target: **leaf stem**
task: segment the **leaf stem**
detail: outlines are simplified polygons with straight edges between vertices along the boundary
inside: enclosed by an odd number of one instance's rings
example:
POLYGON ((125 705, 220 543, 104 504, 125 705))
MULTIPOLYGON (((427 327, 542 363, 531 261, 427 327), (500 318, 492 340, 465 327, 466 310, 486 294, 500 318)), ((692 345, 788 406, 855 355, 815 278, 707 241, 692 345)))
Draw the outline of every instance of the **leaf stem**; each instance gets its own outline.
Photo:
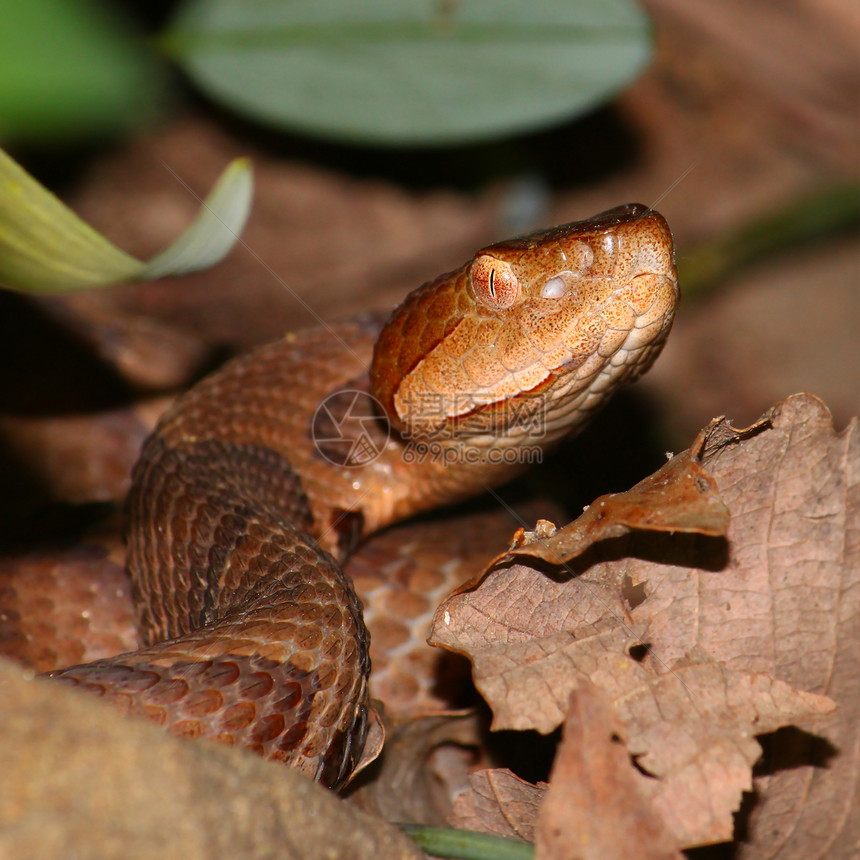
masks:
POLYGON ((485 833, 447 828, 400 823, 397 826, 414 840, 424 851, 432 856, 457 860, 534 860, 534 847, 526 842, 485 833))
POLYGON ((679 278, 685 297, 701 298, 736 271, 764 260, 780 252, 790 250, 857 229, 860 224, 860 186, 852 183, 829 188, 804 197, 776 211, 746 224, 740 228, 716 239, 704 242, 678 256, 679 278))

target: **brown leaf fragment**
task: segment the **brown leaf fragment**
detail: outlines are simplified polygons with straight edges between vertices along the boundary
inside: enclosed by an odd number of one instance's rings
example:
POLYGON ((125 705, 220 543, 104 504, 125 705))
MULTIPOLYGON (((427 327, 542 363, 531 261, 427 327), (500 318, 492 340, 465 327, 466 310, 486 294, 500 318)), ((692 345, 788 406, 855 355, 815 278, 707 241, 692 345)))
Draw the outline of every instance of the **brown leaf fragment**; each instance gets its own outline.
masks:
POLYGON ((518 544, 495 561, 500 562, 509 558, 530 556, 558 565, 579 556, 595 542, 624 535, 633 529, 664 532, 695 533, 715 537, 725 535, 729 522, 729 511, 719 498, 715 483, 689 450, 670 459, 661 469, 637 484, 629 491, 601 496, 591 504, 579 518, 569 525, 550 533, 546 529, 536 530, 532 542, 518 544))
POLYGON ((537 520, 534 529, 528 530, 522 527, 515 532, 508 550, 508 555, 522 547, 526 547, 535 542, 541 542, 553 537, 558 530, 555 524, 548 520, 542 518, 537 520))
POLYGON ((832 713, 835 706, 831 699, 792 689, 789 685, 763 675, 749 675, 731 671, 721 664, 710 662, 676 664, 670 671, 659 676, 643 665, 619 678, 625 689, 617 689, 614 701, 615 711, 626 732, 627 745, 645 771, 659 779, 643 781, 649 797, 683 847, 730 840, 733 829, 732 812, 738 808, 742 792, 752 788, 751 768, 762 752, 754 736, 800 720, 832 713))
POLYGON ((453 596, 442 604, 436 615, 429 643, 466 653, 472 660, 475 685, 493 708, 492 729, 536 729, 544 734, 553 731, 565 718, 568 696, 580 680, 587 679, 595 657, 607 652, 625 659, 628 648, 641 642, 636 630, 624 625, 625 610, 621 590, 611 577, 582 576, 560 583, 531 568, 515 566, 494 570, 475 591, 453 596))
POLYGON ((563 709, 562 698, 589 684, 597 685, 615 706, 632 752, 642 756, 641 765, 659 780, 647 780, 648 794, 681 844, 686 847, 731 839, 734 813, 744 791, 751 788, 751 768, 762 752, 754 736, 793 722, 831 712, 834 704, 827 698, 793 690, 789 685, 766 677, 736 673, 715 662, 682 664, 662 673, 628 655, 632 634, 622 625, 604 621, 575 637, 558 632, 536 641, 515 643, 486 649, 474 655, 476 683, 489 702, 501 727, 534 728, 548 732, 563 709))
POLYGON ((386 732, 382 717, 378 707, 374 706, 369 709, 368 716, 368 727, 364 745, 360 758, 346 784, 350 783, 362 772, 378 759, 384 747, 386 732))
POLYGON ((95 290, 71 294, 42 297, 37 301, 40 309, 59 323, 134 388, 152 391, 170 391, 188 386, 213 359, 211 346, 188 329, 150 318, 143 313, 129 313, 97 296, 95 290))
POLYGON ((533 843, 538 812, 547 787, 546 783, 533 784, 521 779, 507 768, 482 770, 470 775, 468 788, 458 796, 448 820, 451 826, 461 829, 490 833, 510 838, 517 838, 533 843))
MULTIPOLYGON (((30 481, 37 480, 50 500, 77 504, 98 501, 118 501, 123 499, 130 486, 130 476, 144 440, 151 431, 160 415, 170 402, 170 398, 159 398, 126 407, 85 415, 22 416, 0 414, 0 445, 19 469, 25 469, 30 481)), ((4 476, 0 485, 12 498, 23 490, 20 486, 4 476)))
POLYGON ((536 835, 536 860, 625 860, 633 856, 643 860, 661 860, 681 857, 679 841, 650 802, 643 788, 645 782, 632 765, 628 751, 623 742, 624 729, 604 695, 593 684, 585 683, 572 693, 563 736, 553 767, 549 787, 539 813, 536 835))

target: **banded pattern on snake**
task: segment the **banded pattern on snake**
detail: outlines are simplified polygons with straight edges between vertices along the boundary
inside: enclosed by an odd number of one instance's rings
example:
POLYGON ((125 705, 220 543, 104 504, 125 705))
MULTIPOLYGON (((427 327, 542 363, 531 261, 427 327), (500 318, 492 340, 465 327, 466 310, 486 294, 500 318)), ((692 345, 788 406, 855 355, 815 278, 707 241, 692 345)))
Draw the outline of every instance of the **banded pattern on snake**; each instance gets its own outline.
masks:
POLYGON ((484 248, 462 267, 417 289, 383 325, 374 316, 296 333, 235 360, 177 400, 143 447, 128 503, 128 569, 133 584, 141 649, 52 673, 53 677, 100 694, 125 709, 154 719, 181 736, 214 738, 286 762, 335 789, 345 784, 361 755, 370 714, 368 638, 359 601, 339 563, 364 535, 414 513, 471 495, 510 477, 519 467, 514 457, 498 455, 524 445, 549 446, 579 426, 620 383, 636 378, 653 363, 670 329, 678 296, 671 234, 661 215, 634 203, 592 218, 484 248), (384 413, 366 418, 379 455, 364 465, 338 465, 314 441, 314 416, 321 401, 343 390, 370 390, 384 413), (433 445, 434 457, 407 456, 415 445, 433 445))

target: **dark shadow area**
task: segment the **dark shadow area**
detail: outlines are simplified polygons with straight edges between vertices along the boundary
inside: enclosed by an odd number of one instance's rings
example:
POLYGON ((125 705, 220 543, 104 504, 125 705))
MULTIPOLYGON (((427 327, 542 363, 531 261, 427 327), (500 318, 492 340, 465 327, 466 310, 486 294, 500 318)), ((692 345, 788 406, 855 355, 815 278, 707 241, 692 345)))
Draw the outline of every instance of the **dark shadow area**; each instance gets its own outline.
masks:
MULTIPOLYGON (((601 563, 621 561, 626 558, 636 558, 647 562, 719 572, 726 566, 729 556, 728 542, 723 538, 692 534, 637 531, 625 536, 600 540, 591 545, 581 554, 559 566, 539 558, 515 555, 496 567, 501 568, 520 563, 540 571, 557 582, 564 582, 584 574, 592 567, 601 563)), ((645 599, 647 599, 647 584, 645 584, 645 599)))
MULTIPOLYGON (((732 845, 741 845, 744 841, 748 841, 750 834, 750 818, 759 800, 758 792, 753 788, 751 791, 742 793, 741 803, 738 809, 734 814, 734 839, 732 845)), ((730 846, 726 845, 723 847, 727 848, 730 846)), ((735 856, 733 852, 730 856, 735 856)))
MULTIPOLYGON (((31 418, 87 415, 132 404, 133 394, 116 369, 100 357, 92 346, 64 325, 61 314, 54 316, 39 302, 15 293, 0 290, 0 391, 0 416, 31 418)), ((76 521, 77 514, 70 514, 71 506, 60 508, 53 504, 51 489, 45 485, 43 477, 24 462, 14 446, 0 433, 0 543, 5 548, 25 545, 29 534, 42 536, 68 533, 64 523, 71 516, 76 521)))
POLYGON ((739 844, 732 842, 730 843, 724 843, 686 850, 682 852, 684 856, 692 860, 733 860, 738 856, 739 850, 739 844))
POLYGON ((649 771, 641 764, 641 760, 645 755, 631 754, 629 757, 632 765, 640 774, 649 779, 658 779, 655 775, 649 771))
POLYGON ((445 701, 448 708, 455 711, 474 708, 483 700, 472 682, 472 663, 466 656, 436 647, 436 656, 434 668, 434 680, 430 692, 441 701, 445 701))
MULTIPOLYGON (((595 550, 599 550, 600 561, 616 561, 626 557, 634 557, 646 561, 675 566, 694 568, 712 572, 719 572, 725 568, 729 560, 729 544, 725 538, 695 534, 637 531, 626 537, 602 541, 594 545, 595 550)), ((579 558, 585 558, 586 554, 579 558)))
POLYGON ((249 148, 260 149, 282 158, 304 162, 321 168, 345 173, 355 178, 387 181, 412 191, 436 190, 443 188, 473 192, 493 182, 517 176, 536 176, 552 190, 587 187, 605 180, 621 168, 628 169, 638 161, 639 143, 634 133, 612 106, 602 107, 586 115, 548 129, 481 142, 442 146, 387 146, 353 145, 277 130, 246 118, 208 99, 186 83, 191 107, 211 118, 249 148))
POLYGON ((13 555, 35 551, 43 553, 69 549, 81 541, 84 532, 111 518, 119 519, 118 506, 111 502, 93 502, 85 504, 40 503, 28 508, 19 508, 9 512, 0 509, 0 554, 13 555))
POLYGON ((635 585, 629 575, 625 575, 621 584, 622 596, 627 603, 628 607, 631 611, 644 602, 647 597, 647 592, 644 581, 635 585))
POLYGON ((16 545, 20 545, 20 537, 28 527, 28 523, 36 510, 50 498, 50 491, 41 477, 25 465, 0 434, 0 550, 6 550, 16 545))
MULTIPOLYGON (((563 729, 559 728, 547 735, 532 730, 524 731, 507 730, 492 732, 487 731, 484 738, 485 747, 492 758, 494 767, 507 767, 518 777, 533 784, 548 781, 556 750, 561 739, 563 729)), ((489 727, 489 713, 485 724, 489 727)), ((488 710, 485 704, 481 710, 488 710)))
POLYGON ((7 415, 30 416, 52 416, 78 414, 115 408, 132 402, 132 393, 118 372, 98 355, 91 345, 72 331, 37 302, 19 294, 0 289, 0 367, 4 368, 0 387, 0 410, 7 415))
POLYGON ((145 3, 141 3, 136 0, 111 0, 110 5, 116 9, 118 14, 137 23, 145 31, 153 33, 157 32, 166 26, 179 3, 179 0, 149 0, 145 3))
POLYGON ((654 404, 637 389, 628 386, 617 392, 576 437, 567 439, 545 458, 544 468, 536 472, 533 479, 542 481, 546 492, 578 517, 584 507, 605 493, 626 491, 665 464, 665 443, 661 438, 661 423, 654 404))
POLYGON ((816 735, 794 726, 785 726, 773 732, 757 736, 758 741, 762 747, 762 755, 753 768, 753 775, 757 777, 771 775, 781 771, 807 766, 827 768, 831 759, 840 752, 826 738, 816 735))
POLYGON ((631 658, 637 662, 643 662, 651 651, 652 649, 650 644, 646 643, 642 643, 631 646, 628 650, 628 653, 631 658))

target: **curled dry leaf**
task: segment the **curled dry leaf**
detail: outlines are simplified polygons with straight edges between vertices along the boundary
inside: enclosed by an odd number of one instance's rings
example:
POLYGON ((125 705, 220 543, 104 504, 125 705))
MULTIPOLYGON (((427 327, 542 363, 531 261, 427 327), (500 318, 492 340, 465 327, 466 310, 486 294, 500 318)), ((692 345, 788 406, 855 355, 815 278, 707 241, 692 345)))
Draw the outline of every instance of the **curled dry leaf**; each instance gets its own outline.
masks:
MULTIPOLYGON (((731 838, 731 811, 739 806, 741 791, 751 786, 750 768, 760 752, 754 736, 816 716, 809 730, 823 734, 839 752, 828 768, 796 767, 757 781, 762 804, 750 824, 750 857, 775 833, 791 833, 782 847, 786 857, 805 856, 818 843, 849 845, 855 825, 847 813, 857 789, 858 628, 856 536, 857 483, 860 472, 855 425, 836 437, 827 411, 816 399, 801 395, 785 400, 748 431, 734 431, 726 421, 714 422, 698 439, 701 460, 732 513, 729 541, 694 535, 654 535, 643 531, 595 545, 594 515, 585 514, 584 535, 564 528, 565 553, 577 556, 561 578, 503 561, 490 569, 475 590, 452 597, 441 606, 434 623, 433 641, 472 657, 476 683, 494 710, 494 728, 536 728, 547 733, 563 720, 569 693, 588 680, 607 694, 623 724, 632 751, 652 776, 651 798, 684 846, 731 838), (834 713, 831 699, 805 691, 829 694, 841 707, 834 713)), ((655 498, 672 498, 671 480, 655 498)))
POLYGON ((551 579, 535 569, 512 564, 516 558, 532 558, 558 566, 582 555, 600 541, 624 536, 634 529, 684 533, 695 532, 714 537, 726 533, 729 513, 718 497, 714 482, 696 460, 707 434, 703 430, 692 449, 673 458, 656 473, 626 492, 599 497, 574 523, 555 531, 542 522, 532 534, 519 529, 510 551, 499 556, 484 573, 442 604, 436 613, 429 642, 470 655, 476 663, 476 684, 494 708, 493 728, 537 729, 547 734, 562 722, 573 681, 559 682, 570 664, 577 666, 577 656, 605 650, 604 637, 631 639, 624 647, 637 644, 636 633, 625 621, 630 611, 614 568, 610 565, 574 578, 575 570, 568 566, 563 579, 551 579), (491 654, 494 661, 491 672, 475 658, 491 654))
POLYGON ((700 452, 712 424, 700 433, 690 450, 673 457, 659 470, 626 492, 601 496, 587 508, 582 516, 565 528, 549 531, 545 522, 540 520, 535 532, 518 531, 509 552, 496 558, 496 564, 511 558, 534 557, 555 564, 560 564, 580 555, 598 540, 620 537, 635 529, 675 533, 692 533, 715 537, 725 536, 729 522, 729 512, 717 494, 715 482, 699 463, 700 452))
POLYGON ((509 838, 518 838, 528 842, 534 842, 538 811, 546 789, 546 783, 532 784, 521 779, 507 768, 482 770, 470 775, 468 788, 458 796, 448 820, 451 825, 460 829, 491 833, 509 838))

